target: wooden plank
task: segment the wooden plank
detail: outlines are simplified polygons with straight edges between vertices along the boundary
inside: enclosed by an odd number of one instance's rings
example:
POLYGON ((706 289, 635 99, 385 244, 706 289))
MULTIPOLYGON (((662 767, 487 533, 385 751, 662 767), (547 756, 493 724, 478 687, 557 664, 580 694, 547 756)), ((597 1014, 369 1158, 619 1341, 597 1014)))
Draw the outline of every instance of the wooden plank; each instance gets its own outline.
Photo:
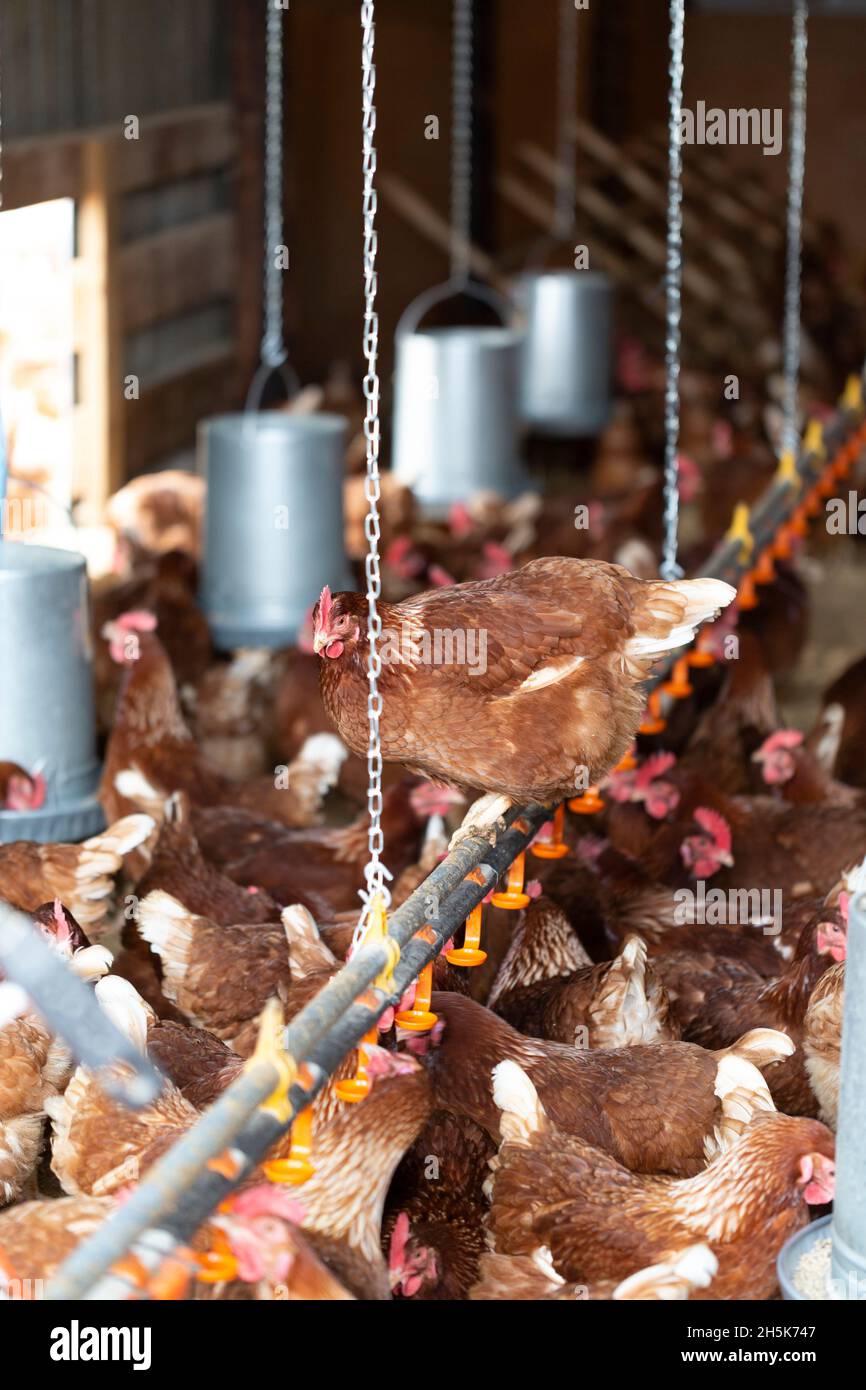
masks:
POLYGON ((141 394, 140 400, 126 402, 127 422, 127 476, 133 476, 148 465, 177 450, 193 443, 198 422, 207 415, 233 408, 236 404, 237 361, 235 343, 216 345, 187 371, 141 394))
MULTIPOLYGON (((382 172, 379 176, 380 188, 386 202, 410 225, 431 243, 448 255, 451 247, 451 226, 423 196, 417 193, 405 180, 394 174, 382 172)), ((474 273, 494 286, 507 292, 507 282, 497 274, 492 257, 474 245, 469 246, 469 264, 474 273)))
POLYGON ((12 139, 4 143, 4 207, 9 209, 64 196, 79 197, 85 188, 84 151, 95 144, 110 144, 115 150, 115 187, 120 193, 232 164, 237 154, 237 137, 231 105, 218 102, 141 119, 139 140, 125 140, 120 123, 90 131, 12 139))
POLYGON ((5 211, 56 198, 80 196, 83 184, 83 144, 80 134, 51 137, 35 137, 4 142, 3 157, 3 204, 5 211))
POLYGON ((109 141, 93 140, 82 145, 82 179, 78 210, 79 255, 74 267, 74 338, 79 347, 79 379, 80 409, 76 412, 75 453, 75 492, 97 507, 124 481, 124 424, 121 343, 117 274, 117 206, 113 149, 109 141))
POLYGON ((125 140, 122 131, 112 133, 122 153, 117 159, 117 186, 122 193, 232 164, 237 152, 237 138, 232 108, 228 102, 219 102, 142 119, 138 140, 125 140))
POLYGON ((131 333, 219 298, 233 296, 237 266, 234 214, 224 213, 200 219, 130 243, 120 252, 121 309, 125 334, 131 333))

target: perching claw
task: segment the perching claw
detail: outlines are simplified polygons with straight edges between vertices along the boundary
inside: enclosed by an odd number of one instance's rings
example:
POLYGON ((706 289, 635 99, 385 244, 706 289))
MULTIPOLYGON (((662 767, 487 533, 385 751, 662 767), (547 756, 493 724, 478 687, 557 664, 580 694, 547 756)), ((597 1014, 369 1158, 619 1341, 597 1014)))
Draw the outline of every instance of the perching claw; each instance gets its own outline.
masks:
POLYGON ((491 901, 495 906, 511 910, 517 910, 528 905, 530 901, 529 896, 524 892, 525 870, 525 852, 521 852, 509 867, 506 890, 493 893, 491 901))
POLYGON ((433 1028, 439 1016, 430 1011, 433 977, 433 964, 431 960, 423 969, 416 983, 414 1002, 411 1009, 399 1012, 395 1016, 395 1024, 406 1030, 416 1032, 426 1032, 433 1028))
POLYGON ((546 859, 557 859, 567 856, 570 851, 563 838, 564 818, 564 807, 561 803, 557 808, 552 823, 552 833, 549 839, 536 839, 530 847, 530 851, 534 856, 546 859))
MULTIPOLYGON (((445 952, 446 959, 452 964, 472 968, 479 966, 487 959, 487 953, 479 949, 481 936, 482 906, 479 902, 472 910, 466 921, 463 947, 445 952)), ((527 896, 526 903, 530 902, 527 896)))
POLYGON ((270 1182, 299 1185, 307 1181, 315 1172, 311 1159, 312 1137, 312 1105, 308 1105, 296 1117, 292 1126, 290 1152, 286 1158, 269 1160, 263 1166, 263 1171, 270 1182))

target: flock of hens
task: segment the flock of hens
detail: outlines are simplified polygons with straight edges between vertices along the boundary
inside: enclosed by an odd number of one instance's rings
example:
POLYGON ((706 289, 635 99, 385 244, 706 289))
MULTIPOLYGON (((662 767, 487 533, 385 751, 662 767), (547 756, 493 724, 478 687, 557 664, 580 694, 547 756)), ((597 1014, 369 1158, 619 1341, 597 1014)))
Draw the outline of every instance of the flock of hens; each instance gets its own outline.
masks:
MULTIPOLYGON (((603 811, 566 818, 567 857, 527 857, 528 908, 484 907, 485 965, 473 970, 436 960, 430 1032, 404 1033, 389 1008, 365 1057, 372 1088, 363 1104, 344 1105, 328 1084, 312 1107, 312 1176, 298 1188, 276 1181, 288 1136, 196 1234, 185 1297, 215 1299, 776 1299, 779 1246, 831 1200, 848 902, 866 881, 866 783, 859 747, 866 710, 866 658, 837 679, 811 733, 782 727, 774 687, 804 644, 809 606, 796 555, 779 563, 755 610, 738 612, 729 587, 715 580, 655 581, 661 514, 656 396, 647 391, 614 416, 587 477, 510 503, 479 495, 438 523, 415 514, 411 496, 386 476, 383 488, 383 621, 417 639, 435 627, 485 630, 485 669, 427 666, 412 645, 383 670, 384 844, 398 906, 442 858, 474 795, 484 795, 468 822, 492 836, 507 803, 574 796, 576 768, 600 786, 603 811), (699 625, 714 663, 692 669, 693 698, 679 702, 662 732, 635 738, 652 662, 690 640, 699 625), (710 889, 737 911, 701 911, 710 889)), ((203 499, 197 479, 167 472, 134 481, 108 507, 118 535, 117 573, 93 586, 98 711, 106 746, 101 797, 109 829, 81 845, 0 845, 0 895, 29 914, 115 1022, 168 1078, 161 1098, 141 1112, 122 1108, 26 1003, 0 1019, 0 1279, 46 1279, 241 1072, 270 998, 291 1018, 342 968, 354 936, 366 860, 366 606, 359 596, 323 593, 296 648, 217 655, 195 597, 203 499)), ((688 572, 698 573, 735 500, 756 496, 776 466, 760 431, 760 402, 721 424, 713 414, 714 383, 684 374, 682 483, 688 572)), ((0 806, 37 806, 45 791, 38 772, 0 763, 0 806)), ((363 478, 348 468, 345 540, 354 560, 363 557, 363 478)), ((355 1074, 354 1052, 334 1079, 355 1074)))

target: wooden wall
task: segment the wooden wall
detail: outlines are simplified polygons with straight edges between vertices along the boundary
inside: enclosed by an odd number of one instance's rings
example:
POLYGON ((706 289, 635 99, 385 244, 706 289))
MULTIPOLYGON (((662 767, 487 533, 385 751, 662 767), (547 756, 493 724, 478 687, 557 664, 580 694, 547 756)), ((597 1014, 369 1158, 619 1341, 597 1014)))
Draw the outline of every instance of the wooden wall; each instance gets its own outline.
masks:
POLYGON ((133 112, 141 117, 227 98, 230 87, 230 0, 3 0, 0 22, 3 76, 3 125, 5 138, 64 132, 108 125, 133 112))

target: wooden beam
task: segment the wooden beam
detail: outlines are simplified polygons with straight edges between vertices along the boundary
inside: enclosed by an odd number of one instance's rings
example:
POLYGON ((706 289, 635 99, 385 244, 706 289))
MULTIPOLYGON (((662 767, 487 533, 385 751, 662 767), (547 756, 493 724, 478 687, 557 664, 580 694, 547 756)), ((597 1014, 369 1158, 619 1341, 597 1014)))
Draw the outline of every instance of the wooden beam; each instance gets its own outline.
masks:
POLYGON ((51 137, 36 137, 4 141, 3 158, 3 210, 10 210, 61 197, 79 197, 83 187, 83 144, 81 135, 78 133, 51 137))
MULTIPOLYGON (((451 246, 451 227, 447 219, 441 216, 431 204, 402 178, 393 174, 381 172, 379 176, 380 188, 386 202, 412 227, 447 256, 451 246)), ((469 265, 475 274, 503 292, 508 292, 506 280, 497 272, 492 257, 474 245, 469 246, 469 265)))
POLYGON ((88 147, 104 143, 116 147, 115 187, 121 193, 222 167, 233 162, 237 152, 237 134, 231 104, 219 101, 141 119, 138 140, 126 140, 120 123, 85 131, 4 141, 3 200, 6 210, 64 196, 79 197, 85 189, 87 175, 83 164, 88 147))
POLYGON ((117 274, 117 240, 118 202, 115 190, 114 150, 110 142, 91 140, 81 147, 81 181, 78 210, 78 257, 74 265, 74 337, 79 349, 79 403, 75 424, 75 492, 98 508, 125 481, 122 347, 117 274))
POLYGON ((208 303, 213 300, 234 295, 237 264, 234 213, 219 213, 187 223, 129 243, 120 252, 121 309, 124 332, 129 334, 208 303))
POLYGON ((141 120, 138 139, 125 139, 122 132, 113 131, 112 137, 118 146, 117 185, 120 192, 126 192, 218 169, 232 163, 237 153, 237 139, 232 107, 221 101, 141 120))
POLYGON ((223 410, 231 399, 236 373, 236 343, 217 343, 185 371, 149 389, 143 389, 139 400, 126 402, 127 422, 127 474, 132 477, 148 465, 175 451, 193 444, 199 419, 223 410))

